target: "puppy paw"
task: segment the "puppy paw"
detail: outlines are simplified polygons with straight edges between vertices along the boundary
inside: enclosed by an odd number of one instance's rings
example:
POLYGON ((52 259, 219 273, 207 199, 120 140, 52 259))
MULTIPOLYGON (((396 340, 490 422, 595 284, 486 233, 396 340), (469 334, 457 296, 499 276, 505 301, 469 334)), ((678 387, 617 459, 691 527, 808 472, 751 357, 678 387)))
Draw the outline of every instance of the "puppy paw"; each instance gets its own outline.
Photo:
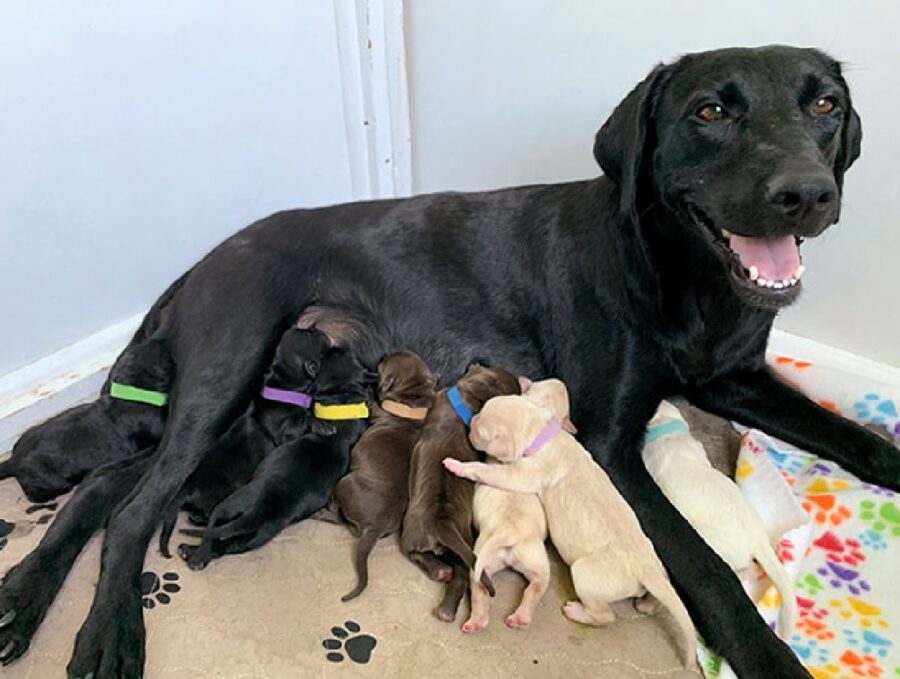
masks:
POLYGON ((528 627, 532 621, 531 617, 519 611, 516 611, 505 619, 506 625, 511 628, 516 629, 524 629, 528 627))
POLYGON ((487 624, 487 620, 478 620, 470 617, 461 627, 462 632, 467 634, 476 633, 485 628, 487 624))
POLYGON ((453 458, 448 457, 443 460, 443 464, 445 468, 452 473, 462 478, 473 479, 473 475, 469 469, 467 464, 453 458))

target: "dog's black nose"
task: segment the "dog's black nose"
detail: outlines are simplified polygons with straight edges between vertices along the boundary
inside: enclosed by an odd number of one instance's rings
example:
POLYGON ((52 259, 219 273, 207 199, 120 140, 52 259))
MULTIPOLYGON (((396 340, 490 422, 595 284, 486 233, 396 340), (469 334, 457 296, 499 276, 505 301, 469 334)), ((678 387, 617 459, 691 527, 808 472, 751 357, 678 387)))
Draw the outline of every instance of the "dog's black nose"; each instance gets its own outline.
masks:
POLYGON ((838 198, 837 187, 832 177, 823 174, 811 175, 790 174, 777 177, 770 182, 767 188, 767 198, 777 211, 789 218, 801 218, 811 213, 819 213, 823 212, 832 206, 838 198))

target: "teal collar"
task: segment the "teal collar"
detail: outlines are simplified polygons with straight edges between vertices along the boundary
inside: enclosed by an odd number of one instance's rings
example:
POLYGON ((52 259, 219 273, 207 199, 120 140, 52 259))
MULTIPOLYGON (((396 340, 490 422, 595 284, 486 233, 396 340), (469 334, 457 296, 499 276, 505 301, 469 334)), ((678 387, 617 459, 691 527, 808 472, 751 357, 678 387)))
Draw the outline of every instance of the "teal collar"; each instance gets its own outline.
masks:
POLYGON ((644 446, 655 440, 664 436, 675 433, 683 433, 690 434, 689 426, 684 422, 677 420, 673 420, 648 428, 644 437, 644 446))

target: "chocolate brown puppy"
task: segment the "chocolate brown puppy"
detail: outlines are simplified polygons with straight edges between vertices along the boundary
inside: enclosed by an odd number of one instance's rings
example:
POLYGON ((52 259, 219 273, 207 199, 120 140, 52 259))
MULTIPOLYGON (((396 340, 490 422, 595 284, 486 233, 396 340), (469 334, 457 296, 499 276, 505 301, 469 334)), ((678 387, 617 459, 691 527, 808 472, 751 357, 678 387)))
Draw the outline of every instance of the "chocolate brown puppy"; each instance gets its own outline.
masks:
MULTIPOLYGON (((474 565, 472 515, 474 487, 444 470, 441 460, 453 451, 467 461, 476 461, 480 458, 469 442, 467 425, 472 415, 478 412, 487 400, 495 396, 521 393, 517 378, 506 370, 473 364, 453 388, 440 391, 426 419, 412 455, 409 482, 409 504, 402 528, 401 546, 405 554, 432 579, 449 583, 442 602, 432 612, 443 621, 452 621, 468 585, 468 572, 474 565)), ((492 596, 495 590, 486 574, 482 581, 492 596)))
POLYGON ((378 382, 376 398, 370 410, 370 425, 351 452, 350 471, 338 484, 332 496, 330 509, 338 511, 359 537, 356 549, 357 586, 341 599, 346 602, 359 595, 368 584, 368 558, 378 539, 399 530, 407 507, 410 463, 410 458, 428 412, 435 402, 436 379, 422 359, 413 352, 396 352, 385 357, 378 366, 378 382))

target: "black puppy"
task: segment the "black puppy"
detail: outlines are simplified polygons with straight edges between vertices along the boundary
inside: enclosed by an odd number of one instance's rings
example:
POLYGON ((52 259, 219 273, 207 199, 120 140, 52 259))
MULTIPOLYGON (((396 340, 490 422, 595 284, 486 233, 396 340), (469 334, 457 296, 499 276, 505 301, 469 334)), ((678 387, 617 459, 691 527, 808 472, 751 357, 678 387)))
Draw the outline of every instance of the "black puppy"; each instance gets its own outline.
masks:
POLYGON ((330 346, 328 338, 318 330, 292 327, 284 333, 275 353, 275 357, 266 375, 262 391, 244 414, 233 424, 217 446, 188 480, 180 497, 172 505, 164 518, 159 544, 162 555, 169 556, 168 545, 180 508, 187 511, 191 523, 205 527, 214 508, 250 480, 263 457, 279 446, 299 438, 311 424, 321 433, 330 433, 331 427, 312 418, 310 412, 320 361, 330 346))
POLYGON ((175 368, 166 342, 160 338, 148 338, 128 348, 113 367, 100 397, 92 403, 76 406, 25 432, 14 446, 10 458, 0 464, 0 479, 15 477, 31 502, 45 502, 72 489, 92 470, 112 461, 122 459, 148 446, 156 446, 162 435, 165 421, 167 395, 174 380, 175 368))
POLYGON ((250 482, 239 489, 214 509, 200 545, 180 544, 178 551, 192 569, 204 569, 211 560, 226 554, 241 553, 264 545, 288 525, 311 515, 325 506, 333 489, 348 468, 350 450, 365 429, 367 416, 367 383, 371 378, 358 360, 345 348, 332 348, 323 356, 315 384, 316 401, 313 413, 319 424, 333 427, 334 432, 325 435, 314 430, 301 437, 278 446, 264 457, 250 482))

